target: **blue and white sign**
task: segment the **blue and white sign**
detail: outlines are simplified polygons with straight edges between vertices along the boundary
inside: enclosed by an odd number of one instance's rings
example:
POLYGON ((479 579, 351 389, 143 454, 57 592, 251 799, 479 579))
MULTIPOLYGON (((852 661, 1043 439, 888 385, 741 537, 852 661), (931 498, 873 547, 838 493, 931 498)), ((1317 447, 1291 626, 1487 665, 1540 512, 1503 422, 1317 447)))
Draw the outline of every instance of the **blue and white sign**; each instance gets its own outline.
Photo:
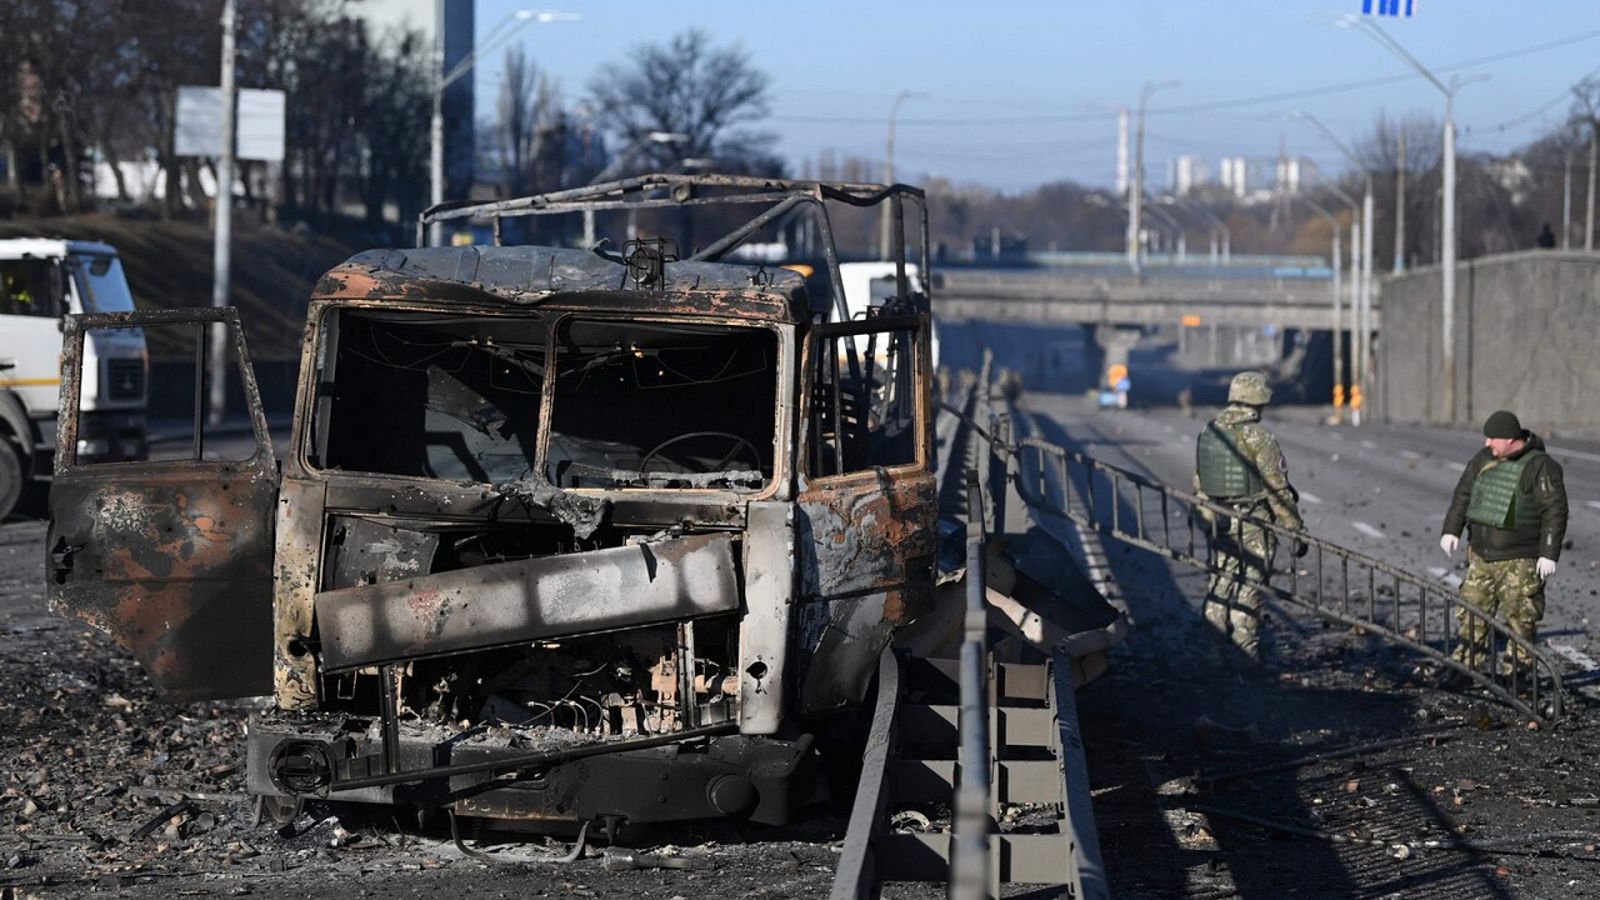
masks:
POLYGON ((1416 0, 1375 0, 1362 0, 1362 13, 1368 15, 1376 14, 1380 15, 1412 17, 1415 10, 1416 0))

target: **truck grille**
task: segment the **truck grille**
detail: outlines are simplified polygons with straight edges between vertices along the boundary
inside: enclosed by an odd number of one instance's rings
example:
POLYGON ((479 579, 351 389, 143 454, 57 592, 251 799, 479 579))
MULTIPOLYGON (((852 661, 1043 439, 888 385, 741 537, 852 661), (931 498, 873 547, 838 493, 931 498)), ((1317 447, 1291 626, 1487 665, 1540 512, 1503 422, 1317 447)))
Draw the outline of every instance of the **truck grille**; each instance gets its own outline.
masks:
POLYGON ((143 398, 145 387, 145 365, 141 359, 112 359, 107 361, 106 395, 109 400, 118 401, 138 400, 143 398))

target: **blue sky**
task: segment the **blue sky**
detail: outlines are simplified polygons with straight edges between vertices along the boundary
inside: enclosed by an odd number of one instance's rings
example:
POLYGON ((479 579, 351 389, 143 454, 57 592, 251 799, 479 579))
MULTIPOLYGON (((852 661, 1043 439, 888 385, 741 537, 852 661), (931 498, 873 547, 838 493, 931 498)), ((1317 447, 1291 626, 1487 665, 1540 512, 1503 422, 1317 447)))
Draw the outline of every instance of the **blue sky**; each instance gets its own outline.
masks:
MULTIPOLYGON (((625 60, 630 49, 698 25, 722 44, 739 44, 772 78, 772 117, 765 127, 779 135, 779 150, 794 163, 825 150, 882 159, 890 101, 902 89, 929 93, 901 105, 895 157, 899 181, 930 174, 1015 191, 1062 178, 1106 186, 1115 178, 1116 108, 1135 105, 1144 81, 1180 81, 1153 97, 1147 128, 1147 172, 1158 183, 1172 155, 1273 157, 1281 147, 1337 170, 1339 156, 1305 125, 1272 116, 1299 109, 1311 111, 1343 138, 1358 138, 1380 114, 1442 113, 1442 94, 1422 78, 1296 99, 1198 110, 1184 108, 1404 74, 1411 69, 1359 30, 1335 27, 1340 15, 1360 12, 1361 0, 1070 0, 990 3, 922 2, 670 2, 662 0, 539 0, 582 15, 582 20, 529 26, 517 36, 538 65, 557 79, 569 104, 582 96, 599 65, 625 60)), ((1568 44, 1457 70, 1492 77, 1461 89, 1456 106, 1462 151, 1511 149, 1566 114, 1565 99, 1511 128, 1497 128, 1556 100, 1568 86, 1600 68, 1600 4, 1575 0, 1417 0, 1413 18, 1381 18, 1383 26, 1427 66, 1442 67, 1560 41, 1568 44)), ((476 0, 480 38, 514 10, 530 6, 520 0, 476 0)), ((479 63, 479 115, 492 111, 500 62, 497 54, 479 63)))

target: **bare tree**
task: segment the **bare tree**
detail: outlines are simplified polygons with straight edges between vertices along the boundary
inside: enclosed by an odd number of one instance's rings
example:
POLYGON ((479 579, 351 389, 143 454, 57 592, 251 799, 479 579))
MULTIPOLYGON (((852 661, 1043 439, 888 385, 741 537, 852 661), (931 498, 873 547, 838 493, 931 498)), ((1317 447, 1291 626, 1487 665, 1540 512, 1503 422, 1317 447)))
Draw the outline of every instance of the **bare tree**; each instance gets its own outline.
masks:
POLYGON ((768 115, 769 76, 754 67, 743 49, 712 47, 708 33, 695 28, 672 38, 666 45, 644 45, 631 52, 628 63, 606 65, 588 87, 599 126, 621 139, 623 147, 639 144, 642 159, 661 167, 670 167, 683 159, 710 158, 723 168, 750 170, 775 163, 769 152, 775 140, 774 136, 738 128, 768 115), (685 141, 649 142, 651 132, 683 134, 685 141))

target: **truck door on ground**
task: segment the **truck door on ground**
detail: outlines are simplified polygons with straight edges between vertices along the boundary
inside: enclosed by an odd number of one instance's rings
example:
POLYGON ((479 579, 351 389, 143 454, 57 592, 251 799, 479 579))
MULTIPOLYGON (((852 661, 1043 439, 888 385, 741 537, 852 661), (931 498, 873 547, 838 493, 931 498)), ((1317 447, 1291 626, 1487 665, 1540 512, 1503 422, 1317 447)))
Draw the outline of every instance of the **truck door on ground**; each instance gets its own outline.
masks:
POLYGON ((135 655, 165 699, 190 700, 271 693, 271 569, 277 477, 270 439, 235 309, 150 312, 70 317, 66 320, 60 429, 47 539, 49 600, 53 611, 84 620, 113 635, 135 655), (86 346, 101 332, 111 332, 141 327, 154 357, 163 361, 154 380, 150 460, 97 463, 76 453, 86 346), (230 331, 228 381, 242 388, 243 416, 223 427, 209 425, 207 368, 208 329, 219 324, 230 331))

